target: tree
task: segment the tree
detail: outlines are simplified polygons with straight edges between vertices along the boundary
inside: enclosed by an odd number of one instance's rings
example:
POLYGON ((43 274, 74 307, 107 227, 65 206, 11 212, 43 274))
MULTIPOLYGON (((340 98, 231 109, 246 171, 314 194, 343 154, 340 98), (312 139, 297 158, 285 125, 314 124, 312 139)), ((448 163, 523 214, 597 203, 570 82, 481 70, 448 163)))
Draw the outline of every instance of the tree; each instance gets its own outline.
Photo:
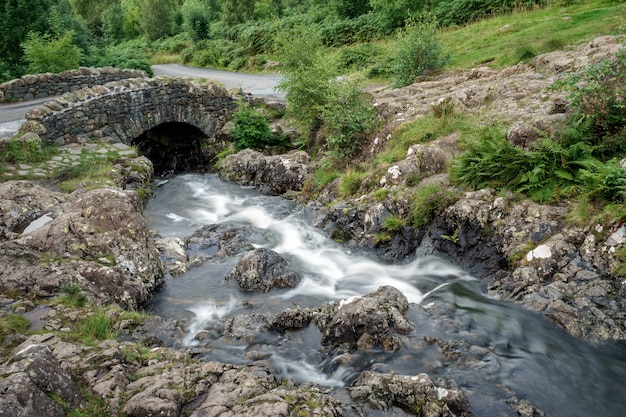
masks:
POLYGON ((25 59, 28 63, 28 69, 30 73, 59 72, 66 70, 78 68, 82 57, 82 52, 74 43, 74 32, 68 31, 62 36, 58 37, 54 37, 50 35, 39 35, 34 32, 29 33, 23 46, 25 59))
POLYGON ((172 5, 169 0, 141 0, 141 6, 142 16, 140 21, 140 25, 142 32, 149 40, 153 41, 168 35, 171 33, 171 22, 172 5))
POLYGON ((211 8, 205 3, 200 0, 186 0, 181 8, 181 12, 183 20, 183 28, 190 36, 194 42, 200 40, 208 38, 209 34, 210 24, 213 19, 211 8))
POLYGON ((416 17, 424 7, 425 0, 370 0, 370 4, 374 12, 379 15, 384 25, 391 29, 403 26, 405 21, 411 16, 416 17))
POLYGON ((254 18, 255 0, 219 0, 222 13, 222 20, 229 25, 234 25, 245 22, 254 18))
POLYGON ((367 12, 371 9, 370 4, 370 0, 331 0, 330 5, 340 18, 345 19, 352 19, 357 17, 367 12))
POLYGON ((12 76, 17 76, 19 72, 23 71, 23 51, 21 46, 29 32, 33 32, 45 33, 48 28, 48 16, 50 9, 55 3, 51 0, 4 0, 4 4, 0 6, 0 26, 4 29, 0 31, 0 57, 4 62, 5 72, 9 72, 12 76))

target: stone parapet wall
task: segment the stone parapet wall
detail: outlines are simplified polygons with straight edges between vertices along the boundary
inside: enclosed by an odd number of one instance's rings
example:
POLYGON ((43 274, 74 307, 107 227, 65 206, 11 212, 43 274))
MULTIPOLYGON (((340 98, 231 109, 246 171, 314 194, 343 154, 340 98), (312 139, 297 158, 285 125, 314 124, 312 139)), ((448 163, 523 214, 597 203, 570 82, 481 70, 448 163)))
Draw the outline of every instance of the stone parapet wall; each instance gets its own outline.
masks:
POLYGON ((25 121, 20 132, 35 132, 46 142, 62 145, 68 143, 82 143, 92 140, 103 140, 111 142, 121 142, 129 145, 143 133, 163 123, 176 122, 186 123, 196 127, 210 138, 229 119, 236 107, 236 100, 228 91, 211 82, 199 84, 180 78, 159 77, 155 78, 135 78, 118 81, 83 89, 61 96, 27 112, 25 121))
POLYGON ((140 70, 119 69, 111 67, 97 68, 83 68, 85 67, 54 74, 50 73, 32 75, 25 75, 18 79, 13 80, 0 84, 0 102, 7 102, 26 101, 49 97, 59 96, 67 92, 72 92, 83 88, 90 87, 124 79, 146 77, 145 72, 140 70))

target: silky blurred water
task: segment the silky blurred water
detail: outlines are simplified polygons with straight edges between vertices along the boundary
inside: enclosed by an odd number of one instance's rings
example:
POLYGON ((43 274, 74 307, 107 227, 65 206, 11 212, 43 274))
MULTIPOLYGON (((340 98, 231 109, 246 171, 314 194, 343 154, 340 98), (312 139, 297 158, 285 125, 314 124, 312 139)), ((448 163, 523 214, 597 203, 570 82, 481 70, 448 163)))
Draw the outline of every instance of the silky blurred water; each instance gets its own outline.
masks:
MULTIPOLYGON (((277 344, 276 338, 260 335, 254 347, 263 351, 283 375, 298 382, 312 382, 328 386, 350 385, 363 369, 383 369, 405 374, 427 373, 433 377, 453 378, 467 394, 476 416, 514 415, 504 401, 509 395, 528 400, 551 416, 626 416, 626 345, 617 343, 594 346, 573 338, 538 315, 513 304, 499 301, 484 294, 478 281, 459 268, 437 257, 416 258, 399 265, 383 264, 372 253, 356 253, 329 239, 314 227, 298 205, 280 198, 260 195, 256 190, 222 182, 214 175, 190 174, 176 177, 159 187, 145 210, 152 228, 162 236, 186 237, 204 225, 222 223, 253 225, 259 230, 253 245, 275 250, 304 278, 296 288, 259 294, 241 292, 236 282, 223 280, 242 255, 216 263, 208 262, 179 277, 170 278, 148 307, 154 314, 188 321, 187 332, 179 346, 197 345, 196 335, 223 317, 252 312, 275 313, 295 305, 310 307, 372 292, 382 285, 391 285, 403 292, 412 305, 408 316, 416 325, 416 331, 407 337, 410 346, 421 346, 392 354, 375 351, 351 355, 351 359, 328 357, 320 353, 320 336, 315 326, 293 333, 297 342, 277 344), (425 335, 459 343, 462 361, 444 360, 440 351, 423 343, 425 335), (435 305, 448 305, 443 311, 435 305)), ((225 342, 218 339, 212 345, 216 360, 245 363, 249 346, 240 342, 225 342)))

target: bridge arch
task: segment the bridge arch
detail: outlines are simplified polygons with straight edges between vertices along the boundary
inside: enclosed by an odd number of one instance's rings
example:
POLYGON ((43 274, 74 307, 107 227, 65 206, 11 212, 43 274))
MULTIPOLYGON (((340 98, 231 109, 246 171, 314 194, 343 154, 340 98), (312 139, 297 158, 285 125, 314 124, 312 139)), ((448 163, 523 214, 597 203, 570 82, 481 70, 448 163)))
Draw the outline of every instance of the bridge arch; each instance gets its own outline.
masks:
POLYGON ((21 132, 35 132, 47 143, 55 143, 60 145, 93 141, 119 142, 129 145, 136 145, 142 153, 153 161, 157 173, 176 171, 195 170, 206 167, 207 163, 227 146, 226 142, 216 135, 231 116, 236 107, 236 98, 223 88, 212 82, 197 83, 185 78, 158 77, 126 79, 86 88, 63 95, 27 112, 26 121, 21 128, 21 132))
POLYGON ((92 140, 103 140, 113 142, 120 142, 131 145, 140 137, 160 125, 183 124, 192 126, 204 135, 208 141, 215 140, 215 134, 231 116, 236 106, 236 100, 228 91, 212 82, 196 83, 184 78, 156 77, 128 79, 82 89, 59 97, 27 112, 26 120, 20 131, 31 131, 37 133, 45 143, 55 143, 61 145, 69 143, 82 143, 92 140))

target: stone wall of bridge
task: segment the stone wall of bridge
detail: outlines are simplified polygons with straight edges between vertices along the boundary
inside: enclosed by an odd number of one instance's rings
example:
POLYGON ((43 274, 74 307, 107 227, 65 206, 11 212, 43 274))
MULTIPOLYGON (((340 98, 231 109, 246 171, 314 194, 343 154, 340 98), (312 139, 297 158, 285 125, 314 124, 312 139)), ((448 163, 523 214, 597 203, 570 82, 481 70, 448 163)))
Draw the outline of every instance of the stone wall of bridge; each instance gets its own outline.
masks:
POLYGON ((145 72, 138 70, 120 69, 109 67, 102 68, 81 68, 74 70, 65 71, 60 73, 48 73, 32 75, 25 75, 20 78, 0 84, 0 102, 9 102, 26 101, 43 98, 59 96, 67 92, 72 92, 83 88, 90 87, 124 79, 144 77, 146 76, 145 72))
POLYGON ((236 99, 226 90, 211 82, 195 83, 187 79, 164 77, 155 78, 136 78, 123 80, 81 89, 45 103, 41 106, 28 111, 21 132, 31 131, 36 133, 46 142, 62 145, 68 143, 82 143, 92 140, 99 140, 132 144, 133 140, 149 130, 164 123, 186 123, 197 128, 208 137, 212 136, 231 116, 236 107, 236 99))

